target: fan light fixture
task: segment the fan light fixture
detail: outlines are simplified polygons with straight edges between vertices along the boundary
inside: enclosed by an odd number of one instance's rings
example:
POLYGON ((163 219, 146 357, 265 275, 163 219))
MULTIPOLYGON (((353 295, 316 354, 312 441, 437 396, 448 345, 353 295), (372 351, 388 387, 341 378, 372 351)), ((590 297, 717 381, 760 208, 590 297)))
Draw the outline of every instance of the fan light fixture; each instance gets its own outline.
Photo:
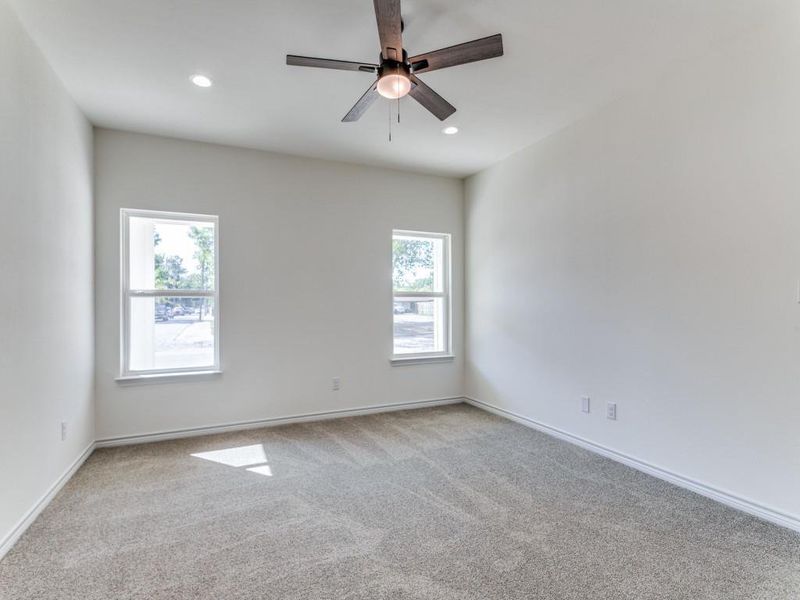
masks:
POLYGON ((379 79, 377 85, 377 90, 380 95, 389 99, 398 99, 403 97, 408 94, 411 88, 411 82, 407 76, 400 74, 387 74, 379 79))

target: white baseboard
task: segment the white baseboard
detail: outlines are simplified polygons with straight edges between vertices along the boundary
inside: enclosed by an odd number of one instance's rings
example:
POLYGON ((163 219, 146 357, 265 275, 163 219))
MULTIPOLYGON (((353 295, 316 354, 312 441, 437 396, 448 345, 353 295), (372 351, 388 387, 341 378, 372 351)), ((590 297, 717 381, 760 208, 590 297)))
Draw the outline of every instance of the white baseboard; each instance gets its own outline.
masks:
POLYGON ((348 409, 341 409, 296 415, 263 419, 243 422, 237 422, 211 426, 173 430, 137 435, 125 436, 100 439, 95 442, 97 448, 111 447, 169 440, 190 437, 298 423, 317 421, 395 411, 414 409, 455 404, 464 402, 464 398, 460 396, 371 406, 348 409))
POLYGON ((471 397, 464 397, 467 403, 486 411, 509 419, 552 436, 576 445, 660 479, 699 494, 728 506, 777 525, 800 532, 800 517, 788 514, 748 499, 673 472, 559 429, 471 397))
POLYGON ((92 441, 49 489, 20 520, 14 527, 0 542, 0 561, 5 556, 22 535, 75 473, 79 469, 92 453, 96 446, 92 441))
POLYGON ((668 482, 780 526, 800 532, 800 518, 774 509, 662 468, 518 414, 470 397, 443 398, 336 410, 197 428, 158 432, 150 434, 104 439, 91 443, 5 537, 0 542, 0 561, 5 556, 21 536, 96 448, 135 444, 273 426, 428 407, 440 406, 464 402, 566 441, 668 482))

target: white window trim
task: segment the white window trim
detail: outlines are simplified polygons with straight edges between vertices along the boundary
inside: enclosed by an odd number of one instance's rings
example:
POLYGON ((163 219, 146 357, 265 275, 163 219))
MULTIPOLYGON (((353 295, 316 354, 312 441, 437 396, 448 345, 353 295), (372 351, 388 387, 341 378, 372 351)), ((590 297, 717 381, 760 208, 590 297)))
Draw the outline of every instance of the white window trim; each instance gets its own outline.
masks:
POLYGON ((442 292, 401 292, 395 291, 392 280, 392 346, 394 350, 394 304, 395 298, 409 297, 420 298, 426 297, 443 299, 444 309, 444 331, 445 349, 440 352, 430 352, 391 354, 390 363, 394 366, 398 366, 431 363, 447 362, 456 358, 452 352, 452 298, 451 294, 452 282, 451 248, 452 234, 395 229, 392 232, 392 241, 396 235, 434 239, 443 241, 442 261, 444 270, 442 292))
POLYGON ((150 381, 159 378, 194 375, 204 376, 221 373, 221 340, 220 336, 221 314, 219 298, 220 277, 219 264, 219 216, 209 215, 123 208, 120 212, 120 345, 120 374, 116 381, 127 382, 139 380, 150 381), (195 367, 167 369, 133 370, 129 369, 129 348, 130 332, 129 313, 130 299, 136 297, 205 297, 212 298, 214 302, 214 364, 195 367), (130 272, 129 222, 131 217, 139 217, 173 223, 176 221, 213 223, 214 227, 214 272, 215 278, 213 291, 197 290, 130 290, 130 272))

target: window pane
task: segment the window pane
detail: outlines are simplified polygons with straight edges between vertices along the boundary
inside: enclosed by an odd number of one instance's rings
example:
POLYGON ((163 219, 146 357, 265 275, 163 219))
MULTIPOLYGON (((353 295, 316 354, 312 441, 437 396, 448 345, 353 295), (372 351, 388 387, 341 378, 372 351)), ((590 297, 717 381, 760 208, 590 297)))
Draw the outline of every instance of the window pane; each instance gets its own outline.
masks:
POLYGON ((214 290, 215 243, 214 224, 207 222, 190 222, 138 217, 130 217, 129 225, 130 287, 134 289, 191 289, 214 290))
POLYGON ((188 298, 184 297, 166 298, 150 298, 136 297, 130 299, 129 360, 129 370, 136 371, 204 367, 213 367, 215 362, 214 325, 215 314, 213 298, 188 298))
POLYGON ((417 237, 399 234, 394 234, 393 239, 393 283, 395 291, 415 291, 442 292, 444 288, 444 274, 443 270, 444 258, 444 240, 440 238, 417 237))
POLYGON ((394 354, 425 353, 445 352, 446 347, 446 339, 444 305, 444 298, 421 298, 395 297, 393 306, 394 318, 394 354))

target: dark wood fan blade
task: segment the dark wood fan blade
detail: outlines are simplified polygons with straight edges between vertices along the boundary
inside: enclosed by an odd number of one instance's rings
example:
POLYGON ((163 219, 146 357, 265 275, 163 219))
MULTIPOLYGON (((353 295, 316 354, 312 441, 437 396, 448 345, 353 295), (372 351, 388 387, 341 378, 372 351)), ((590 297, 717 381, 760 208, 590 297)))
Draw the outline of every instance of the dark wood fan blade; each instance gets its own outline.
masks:
POLYGON ((402 31, 401 4, 400 0, 374 0, 374 5, 377 21, 378 31, 381 47, 381 51, 384 59, 391 60, 399 62, 403 60, 402 43, 402 31))
POLYGON ((410 77, 412 84, 412 88, 408 93, 424 107, 442 121, 454 113, 456 109, 437 93, 423 82, 412 74, 410 77))
POLYGON ((353 122, 358 120, 371 105, 372 105, 379 95, 377 88, 377 79, 356 103, 342 120, 342 122, 353 122))
POLYGON ((502 34, 495 35, 415 56, 409 60, 415 73, 420 73, 459 65, 491 58, 503 56, 502 34))
POLYGON ((293 55, 286 55, 286 61, 287 65, 296 66, 324 68, 341 70, 358 71, 363 71, 375 73, 378 69, 378 65, 366 63, 329 59, 309 57, 293 55))

